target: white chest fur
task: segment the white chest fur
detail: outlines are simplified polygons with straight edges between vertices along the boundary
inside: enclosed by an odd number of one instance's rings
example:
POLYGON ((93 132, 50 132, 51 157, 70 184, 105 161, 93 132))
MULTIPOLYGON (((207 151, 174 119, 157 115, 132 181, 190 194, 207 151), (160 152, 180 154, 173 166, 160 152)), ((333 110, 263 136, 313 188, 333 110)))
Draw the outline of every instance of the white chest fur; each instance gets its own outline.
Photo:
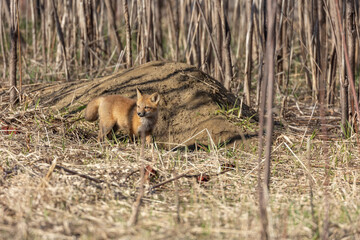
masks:
POLYGON ((142 132, 144 132, 151 131, 153 128, 156 122, 156 118, 152 118, 142 117, 140 118, 141 120, 141 124, 139 128, 138 129, 138 134, 142 132))

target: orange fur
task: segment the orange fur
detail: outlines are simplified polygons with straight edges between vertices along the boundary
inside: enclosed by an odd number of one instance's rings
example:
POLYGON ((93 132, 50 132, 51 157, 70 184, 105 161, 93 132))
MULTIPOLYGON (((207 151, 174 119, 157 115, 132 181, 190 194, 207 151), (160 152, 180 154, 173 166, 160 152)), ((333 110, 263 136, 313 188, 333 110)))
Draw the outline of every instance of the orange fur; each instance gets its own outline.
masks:
POLYGON ((158 104, 160 100, 160 97, 158 93, 153 93, 152 95, 142 94, 137 88, 137 100, 132 99, 117 95, 102 96, 94 99, 88 104, 85 110, 85 119, 89 121, 96 121, 99 117, 99 129, 98 140, 102 141, 113 129, 115 133, 119 128, 127 131, 131 139, 134 136, 138 136, 143 132, 145 135, 147 144, 150 144, 152 133, 158 118, 158 104))

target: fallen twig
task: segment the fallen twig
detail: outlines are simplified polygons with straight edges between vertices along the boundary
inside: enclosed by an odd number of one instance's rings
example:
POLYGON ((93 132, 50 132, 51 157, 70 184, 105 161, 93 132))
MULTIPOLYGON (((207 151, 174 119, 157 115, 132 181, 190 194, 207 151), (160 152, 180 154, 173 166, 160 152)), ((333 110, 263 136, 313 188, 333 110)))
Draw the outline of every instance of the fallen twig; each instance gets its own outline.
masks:
MULTIPOLYGON (((153 191, 154 189, 164 185, 170 182, 172 182, 179 179, 184 177, 185 178, 198 178, 202 176, 207 176, 208 178, 216 176, 218 176, 225 173, 235 169, 230 168, 225 170, 224 170, 219 173, 210 175, 210 174, 201 173, 199 174, 189 174, 185 173, 164 181, 160 183, 154 185, 149 188, 149 192, 153 191)), ((201 182, 202 182, 201 178, 200 181, 201 182)))
POLYGON ((94 178, 85 174, 79 173, 77 172, 64 167, 57 164, 55 165, 55 169, 60 169, 64 171, 73 175, 77 175, 78 176, 94 182, 99 183, 105 183, 112 186, 119 187, 121 187, 120 186, 114 183, 110 183, 100 179, 94 178))

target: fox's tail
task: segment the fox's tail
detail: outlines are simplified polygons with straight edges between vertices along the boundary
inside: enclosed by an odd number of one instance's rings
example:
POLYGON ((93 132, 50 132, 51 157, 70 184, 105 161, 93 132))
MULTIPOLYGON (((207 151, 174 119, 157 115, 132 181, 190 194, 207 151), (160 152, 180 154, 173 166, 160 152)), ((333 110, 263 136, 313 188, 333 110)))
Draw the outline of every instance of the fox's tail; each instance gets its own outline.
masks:
POLYGON ((99 115, 98 113, 98 109, 101 101, 101 97, 98 97, 90 102, 87 106, 85 110, 85 114, 84 116, 85 120, 89 121, 93 121, 97 120, 99 115))

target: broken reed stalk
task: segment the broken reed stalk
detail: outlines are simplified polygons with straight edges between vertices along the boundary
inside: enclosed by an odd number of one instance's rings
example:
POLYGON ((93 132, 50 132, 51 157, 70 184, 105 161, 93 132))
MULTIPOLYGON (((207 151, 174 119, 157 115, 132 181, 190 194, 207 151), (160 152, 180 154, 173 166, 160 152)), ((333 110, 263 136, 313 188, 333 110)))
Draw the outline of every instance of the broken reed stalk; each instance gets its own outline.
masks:
MULTIPOLYGON (((176 213, 176 222, 179 224, 181 222, 180 211, 180 204, 179 191, 178 180, 175 180, 173 186, 174 184, 175 196, 176 213)), ((173 176, 176 177, 177 175, 177 174, 175 170, 173 176)))
MULTIPOLYGON (((326 39, 327 41, 326 32, 326 27, 325 12, 322 0, 317 1, 319 11, 318 15, 319 27, 318 39, 317 43, 318 55, 318 84, 319 88, 318 89, 320 105, 320 115, 321 131, 322 135, 321 137, 323 141, 328 141, 327 132, 325 117, 326 117, 325 110, 325 96, 327 65, 327 57, 326 39)), ((324 210, 323 231, 321 235, 321 239, 329 239, 329 229, 330 225, 329 216, 329 189, 328 191, 329 183, 329 165, 328 148, 327 144, 323 144, 323 157, 325 161, 325 170, 324 193, 324 210)))
POLYGON ((261 87, 261 92, 259 130, 259 138, 258 161, 260 166, 263 149, 263 136, 265 113, 265 107, 266 105, 267 119, 266 133, 265 166, 264 170, 265 174, 263 182, 261 176, 261 168, 259 168, 258 175, 259 211, 262 225, 261 232, 261 239, 270 239, 268 228, 267 201, 267 196, 269 188, 270 176, 270 165, 271 149, 273 126, 273 120, 272 111, 274 88, 274 76, 275 78, 274 70, 275 66, 274 62, 275 48, 275 33, 276 11, 277 5, 276 1, 267 0, 267 5, 266 14, 268 18, 267 23, 268 34, 266 39, 264 80, 261 87), (267 106, 265 102, 266 97, 267 98, 267 106))
POLYGON ((133 226, 137 225, 138 221, 138 218, 142 201, 143 195, 144 197, 145 189, 144 185, 145 183, 145 177, 144 158, 145 138, 145 132, 143 131, 139 134, 141 134, 141 147, 139 160, 140 164, 140 186, 138 195, 132 207, 132 213, 128 221, 128 226, 133 226))
MULTIPOLYGON (((357 125, 359 125, 360 121, 360 117, 359 104, 355 88, 353 72, 352 72, 349 59, 347 45, 345 39, 345 35, 341 21, 339 6, 339 2, 340 1, 336 0, 336 7, 337 17, 342 38, 343 47, 344 49, 345 61, 347 72, 349 78, 351 91, 354 99, 356 112, 357 116, 357 125)), ((358 147, 360 151, 360 143, 358 134, 356 134, 357 137, 358 147)))
POLYGON ((266 41, 265 70, 265 76, 267 79, 267 100, 266 111, 267 115, 266 122, 266 133, 265 166, 265 176, 264 178, 266 187, 269 189, 270 181, 270 172, 271 152, 273 129, 273 112, 274 90, 275 66, 274 60, 275 54, 276 39, 275 30, 276 16, 277 6, 275 1, 268 1, 267 3, 268 29, 268 33, 266 41))

